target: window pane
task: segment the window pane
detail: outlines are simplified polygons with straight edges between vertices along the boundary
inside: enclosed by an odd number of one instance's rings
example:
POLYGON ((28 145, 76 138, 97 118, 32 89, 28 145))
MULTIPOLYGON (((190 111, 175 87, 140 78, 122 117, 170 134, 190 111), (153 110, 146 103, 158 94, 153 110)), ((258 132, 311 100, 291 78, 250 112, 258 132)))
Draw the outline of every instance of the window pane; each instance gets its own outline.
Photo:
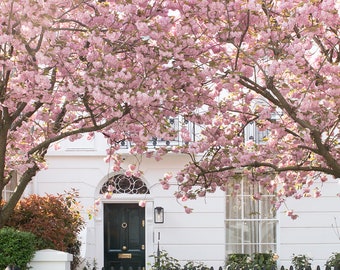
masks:
POLYGON ((249 196, 245 196, 244 199, 244 218, 249 219, 259 219, 260 213, 259 205, 259 201, 255 200, 251 197, 249 196))
POLYGON ((229 219, 241 219, 242 217, 242 197, 240 196, 227 196, 226 199, 226 218, 229 219))
POLYGON ((260 243, 276 243, 276 233, 277 221, 273 220, 271 221, 261 221, 261 230, 260 228, 261 234, 261 239, 260 243))
POLYGON ((252 244, 244 244, 244 253, 250 254, 255 253, 256 253, 258 248, 258 244, 250 243, 252 244))
POLYGON ((244 251, 243 246, 242 244, 227 244, 226 251, 227 256, 228 254, 237 253, 248 253, 244 251))
POLYGON ((227 243, 242 243, 243 241, 242 233, 243 229, 242 222, 240 221, 230 221, 226 223, 226 231, 227 243))
POLYGON ((259 226, 259 221, 246 221, 243 223, 244 227, 244 243, 259 243, 259 233, 260 235, 259 226))
POLYGON ((271 203, 272 197, 270 196, 263 196, 259 203, 260 203, 260 218, 263 219, 274 219, 276 215, 275 209, 273 206, 272 201, 271 203))
POLYGON ((257 252, 267 253, 270 252, 275 252, 276 250, 276 244, 274 243, 269 244, 269 243, 267 244, 259 244, 258 247, 258 251, 254 251, 257 252))
POLYGON ((249 183, 243 183, 243 195, 247 195, 249 196, 254 194, 254 192, 258 192, 256 191, 258 190, 254 189, 254 185, 253 185, 249 183))
POLYGON ((247 219, 271 219, 275 218, 275 213, 273 210, 273 206, 271 202, 272 197, 268 196, 262 196, 261 200, 255 200, 250 196, 244 196, 244 218, 247 219))

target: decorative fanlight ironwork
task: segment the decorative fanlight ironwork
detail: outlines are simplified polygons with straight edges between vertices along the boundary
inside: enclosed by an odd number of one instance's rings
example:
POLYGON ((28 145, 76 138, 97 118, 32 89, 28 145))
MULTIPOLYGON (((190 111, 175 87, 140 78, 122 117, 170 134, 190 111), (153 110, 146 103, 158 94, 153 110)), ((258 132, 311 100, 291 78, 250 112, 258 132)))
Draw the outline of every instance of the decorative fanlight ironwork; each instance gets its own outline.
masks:
POLYGON ((111 177, 103 184, 99 194, 103 194, 109 191, 116 194, 150 194, 149 190, 144 182, 139 178, 132 176, 130 177, 123 174, 118 174, 111 177))

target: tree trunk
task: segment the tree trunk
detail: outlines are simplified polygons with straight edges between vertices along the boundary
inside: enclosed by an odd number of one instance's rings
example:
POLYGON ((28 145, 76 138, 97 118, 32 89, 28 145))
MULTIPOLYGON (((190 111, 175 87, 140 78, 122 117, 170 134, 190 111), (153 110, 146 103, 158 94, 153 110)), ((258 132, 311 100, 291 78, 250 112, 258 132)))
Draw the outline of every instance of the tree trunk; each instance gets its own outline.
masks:
POLYGON ((39 168, 36 164, 31 168, 27 169, 20 179, 20 181, 16 188, 15 192, 14 192, 10 198, 0 209, 0 228, 4 227, 11 215, 16 205, 20 199, 25 189, 28 184, 33 178, 39 170, 39 168))

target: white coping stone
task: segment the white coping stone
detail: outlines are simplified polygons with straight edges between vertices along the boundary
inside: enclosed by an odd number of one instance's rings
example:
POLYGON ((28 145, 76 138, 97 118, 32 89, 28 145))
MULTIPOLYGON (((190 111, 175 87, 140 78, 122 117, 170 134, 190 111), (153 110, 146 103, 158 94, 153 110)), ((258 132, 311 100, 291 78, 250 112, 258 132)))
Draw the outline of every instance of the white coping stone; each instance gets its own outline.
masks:
POLYGON ((42 270, 46 269, 51 270, 69 270, 70 268, 70 263, 73 259, 73 255, 65 252, 50 249, 46 249, 44 250, 40 250, 36 252, 33 258, 29 264, 32 270, 42 270))

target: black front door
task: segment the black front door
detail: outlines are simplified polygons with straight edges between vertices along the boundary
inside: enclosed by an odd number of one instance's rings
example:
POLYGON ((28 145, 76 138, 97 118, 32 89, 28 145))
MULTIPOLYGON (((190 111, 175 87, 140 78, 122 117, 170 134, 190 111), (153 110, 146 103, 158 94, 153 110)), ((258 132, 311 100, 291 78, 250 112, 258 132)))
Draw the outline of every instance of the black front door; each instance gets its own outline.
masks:
POLYGON ((144 208, 138 206, 138 204, 104 204, 104 264, 105 270, 145 270, 145 213, 144 208))

